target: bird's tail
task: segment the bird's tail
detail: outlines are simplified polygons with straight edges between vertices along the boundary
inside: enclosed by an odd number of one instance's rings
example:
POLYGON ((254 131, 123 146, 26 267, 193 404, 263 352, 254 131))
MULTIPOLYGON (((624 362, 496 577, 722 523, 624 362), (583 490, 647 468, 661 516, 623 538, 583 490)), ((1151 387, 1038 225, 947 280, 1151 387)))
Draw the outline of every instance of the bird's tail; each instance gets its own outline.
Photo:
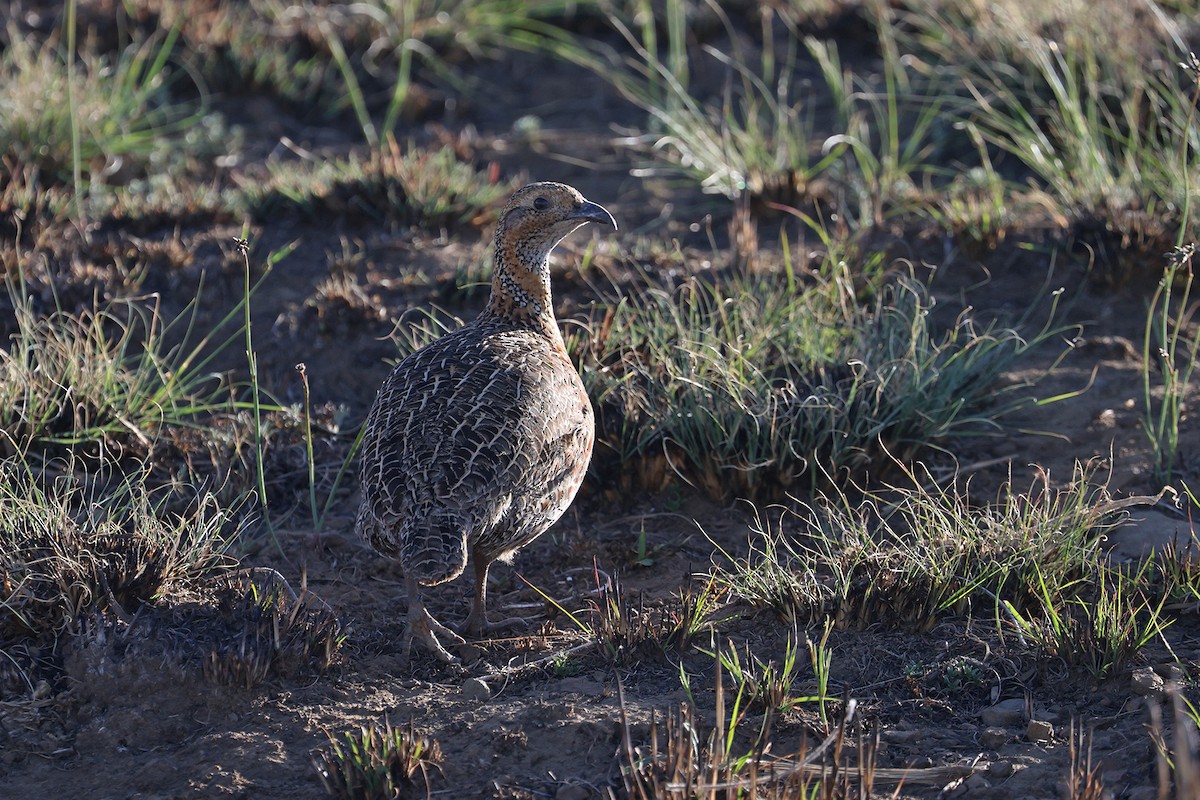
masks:
POLYGON ((398 544, 390 526, 382 525, 370 508, 369 504, 364 502, 359 509, 355 525, 355 529, 359 536, 379 552, 390 557, 396 557, 398 553, 398 544))
POLYGON ((400 538, 399 560, 405 573, 424 585, 434 585, 453 580, 463 572, 467 563, 466 531, 465 526, 458 519, 443 517, 406 522, 406 529, 400 538))

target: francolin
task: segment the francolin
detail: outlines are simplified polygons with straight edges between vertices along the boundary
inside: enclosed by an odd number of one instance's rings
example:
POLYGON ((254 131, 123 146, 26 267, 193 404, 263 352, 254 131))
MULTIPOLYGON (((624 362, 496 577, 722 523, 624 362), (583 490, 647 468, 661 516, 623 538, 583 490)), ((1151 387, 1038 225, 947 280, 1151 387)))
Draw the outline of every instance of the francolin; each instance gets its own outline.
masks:
POLYGON ((495 559, 506 561, 549 528, 567 509, 581 485, 590 460, 594 438, 594 414, 583 384, 567 352, 553 312, 548 258, 551 251, 567 235, 589 221, 617 228, 611 213, 563 183, 542 182, 527 185, 514 194, 502 212, 495 235, 494 271, 489 302, 476 319, 404 358, 383 383, 367 420, 361 447, 361 502, 356 528, 379 552, 397 559, 405 579, 409 605, 403 655, 407 659, 414 636, 442 661, 456 661, 441 641, 462 645, 464 638, 434 618, 424 606, 420 589, 450 581, 464 572, 469 556, 476 576, 474 598, 460 632, 471 637, 512 622, 489 623, 485 612, 488 571, 495 559))

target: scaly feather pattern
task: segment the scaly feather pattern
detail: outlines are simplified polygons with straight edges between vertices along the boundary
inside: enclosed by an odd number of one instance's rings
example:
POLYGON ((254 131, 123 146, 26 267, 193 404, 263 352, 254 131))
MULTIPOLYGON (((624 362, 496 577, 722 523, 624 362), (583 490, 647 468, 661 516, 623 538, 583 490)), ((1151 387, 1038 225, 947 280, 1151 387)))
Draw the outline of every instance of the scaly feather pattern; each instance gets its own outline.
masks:
POLYGON ((581 381, 568 356, 553 314, 548 261, 549 252, 566 235, 589 220, 617 227, 609 213, 564 184, 534 183, 516 192, 502 213, 495 237, 495 266, 489 303, 477 319, 403 359, 384 383, 368 417, 361 450, 362 499, 356 527, 377 550, 398 560, 408 587, 409 613, 405 652, 414 636, 443 660, 454 661, 435 634, 459 643, 462 639, 427 614, 420 597, 420 587, 451 581, 463 572, 470 556, 476 569, 476 594, 464 630, 474 635, 489 627, 485 614, 487 571, 493 561, 509 559, 516 550, 537 538, 563 514, 580 487, 590 459, 594 437, 594 414, 581 381))

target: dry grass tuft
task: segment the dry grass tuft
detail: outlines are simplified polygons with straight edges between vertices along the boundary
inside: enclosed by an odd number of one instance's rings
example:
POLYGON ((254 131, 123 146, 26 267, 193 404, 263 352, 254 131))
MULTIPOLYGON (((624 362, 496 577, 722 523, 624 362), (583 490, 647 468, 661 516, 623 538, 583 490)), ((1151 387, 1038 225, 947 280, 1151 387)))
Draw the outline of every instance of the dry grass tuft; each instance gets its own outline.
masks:
POLYGON ((828 799, 870 797, 875 783, 876 745, 860 734, 856 736, 850 732, 856 704, 848 704, 847 713, 820 745, 785 756, 770 754, 771 713, 759 725, 750 725, 740 690, 727 711, 721 668, 717 668, 714 725, 705 738, 694 707, 685 703, 661 716, 652 711, 649 731, 643 744, 634 745, 631 725, 620 684, 622 740, 620 755, 624 796, 633 800, 714 800, 745 797, 766 800, 802 797, 828 799), (740 729, 756 727, 750 747, 744 750, 734 744, 746 732, 740 729))
POLYGON ((348 160, 315 160, 284 163, 272 169, 263 186, 247 190, 244 202, 251 213, 260 219, 272 219, 285 210, 327 223, 331 218, 354 221, 384 221, 403 226, 419 226, 435 231, 467 225, 481 225, 491 220, 500 203, 518 186, 518 179, 501 180, 493 167, 482 170, 460 159, 453 148, 421 149, 412 144, 403 147, 392 138, 383 146, 372 151, 365 159, 352 157, 348 160))
POLYGON ((1123 508, 1157 498, 1112 499, 1105 486, 1093 483, 1093 467, 1080 465, 1070 484, 1059 488, 1042 473, 1027 492, 1016 492, 1010 482, 1002 488, 997 502, 980 507, 957 483, 945 489, 910 476, 916 488, 896 488, 889 495, 867 496, 856 502, 840 492, 781 513, 778 522, 761 518, 747 558, 737 559, 725 554, 732 566, 723 571, 734 597, 775 609, 783 617, 805 625, 831 619, 839 629, 862 629, 876 625, 926 631, 944 614, 961 613, 974 606, 990 614, 1058 608, 1085 588, 1079 578, 1096 569, 1101 538, 1123 508))
POLYGON ((319 672, 326 670, 336 662, 346 638, 340 623, 326 604, 308 591, 304 579, 297 595, 279 573, 267 568, 232 575, 218 591, 217 612, 229 628, 229 634, 213 645, 204 667, 205 676, 216 682, 249 689, 261 683, 272 673, 287 675, 300 674, 310 667, 319 672))
POLYGON ((1069 752, 1070 762, 1063 796, 1068 800, 1101 800, 1112 793, 1105 791, 1101 774, 1102 765, 1093 762, 1091 729, 1085 730, 1082 721, 1078 726, 1072 725, 1069 743, 1069 752))
POLYGON ((145 472, 117 476, 73 460, 48 465, 46 472, 35 477, 26 466, 10 460, 0 464, 0 637, 50 640, 73 628, 80 619, 107 610, 124 617, 218 570, 227 563, 224 553, 234 516, 209 494, 197 493, 189 510, 181 513, 165 512, 168 491, 151 492, 142 481, 145 472))

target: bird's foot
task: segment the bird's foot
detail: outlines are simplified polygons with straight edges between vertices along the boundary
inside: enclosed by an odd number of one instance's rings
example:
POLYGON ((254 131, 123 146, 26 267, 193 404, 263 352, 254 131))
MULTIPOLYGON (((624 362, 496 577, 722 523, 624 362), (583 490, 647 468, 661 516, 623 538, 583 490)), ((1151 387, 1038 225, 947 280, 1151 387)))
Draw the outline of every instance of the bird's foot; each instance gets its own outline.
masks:
POLYGON ((403 648, 402 661, 407 662, 411 653, 412 642, 415 638, 439 660, 451 664, 460 663, 460 659, 450 654, 442 644, 438 637, 443 637, 453 645, 463 645, 466 641, 453 630, 437 621, 423 606, 418 606, 410 610, 403 648))

